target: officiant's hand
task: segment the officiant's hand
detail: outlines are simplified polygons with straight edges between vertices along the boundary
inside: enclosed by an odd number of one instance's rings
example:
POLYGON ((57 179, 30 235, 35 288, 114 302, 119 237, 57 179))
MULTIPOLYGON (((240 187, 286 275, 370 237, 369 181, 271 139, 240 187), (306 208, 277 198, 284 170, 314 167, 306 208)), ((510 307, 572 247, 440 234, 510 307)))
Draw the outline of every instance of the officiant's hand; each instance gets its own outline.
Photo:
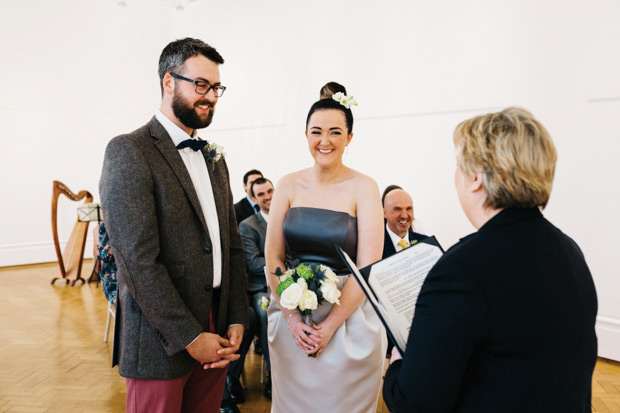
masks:
POLYGON ((390 359, 390 364, 394 363, 395 361, 403 359, 400 353, 396 347, 395 346, 392 350, 391 358, 390 359))

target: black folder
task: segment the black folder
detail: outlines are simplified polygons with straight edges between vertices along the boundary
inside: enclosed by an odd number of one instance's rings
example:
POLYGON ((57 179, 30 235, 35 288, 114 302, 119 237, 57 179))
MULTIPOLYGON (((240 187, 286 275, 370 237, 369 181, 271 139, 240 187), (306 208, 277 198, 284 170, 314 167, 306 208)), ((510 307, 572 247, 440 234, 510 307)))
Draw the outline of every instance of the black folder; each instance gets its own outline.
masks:
POLYGON ((407 337, 404 338, 404 342, 397 340, 396 337, 401 335, 395 333, 395 328, 386 317, 384 314, 384 308, 379 302, 378 296, 369 283, 369 278, 371 274, 371 270, 377 263, 389 260, 398 260, 402 257, 398 254, 406 254, 411 255, 417 251, 411 250, 419 247, 424 244, 433 246, 438 248, 439 252, 443 254, 444 250, 434 236, 432 236, 422 240, 406 249, 400 251, 394 255, 386 258, 359 270, 355 263, 341 247, 337 245, 335 246, 343 261, 357 280, 373 308, 384 325, 387 332, 388 337, 400 352, 404 354, 405 346, 407 337))

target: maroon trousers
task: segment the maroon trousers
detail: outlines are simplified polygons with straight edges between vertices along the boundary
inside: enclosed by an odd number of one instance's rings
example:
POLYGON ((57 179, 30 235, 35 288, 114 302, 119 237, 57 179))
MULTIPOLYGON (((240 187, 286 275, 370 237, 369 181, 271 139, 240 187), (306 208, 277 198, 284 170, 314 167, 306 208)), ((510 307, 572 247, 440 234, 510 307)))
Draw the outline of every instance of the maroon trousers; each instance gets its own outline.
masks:
MULTIPOLYGON (((171 380, 126 379, 127 394, 126 413, 141 413, 146 412, 151 413, 192 412, 219 413, 228 367, 204 370, 202 365, 197 363, 187 375, 171 380)), ((210 332, 214 332, 213 323, 210 315, 210 332)))

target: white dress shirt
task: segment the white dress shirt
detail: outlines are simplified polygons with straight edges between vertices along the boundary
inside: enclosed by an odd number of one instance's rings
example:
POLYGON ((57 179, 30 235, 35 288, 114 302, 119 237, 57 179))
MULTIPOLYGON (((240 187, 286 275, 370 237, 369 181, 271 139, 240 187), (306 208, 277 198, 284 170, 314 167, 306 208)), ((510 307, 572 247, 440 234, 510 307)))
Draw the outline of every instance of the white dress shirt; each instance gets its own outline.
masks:
POLYGON ((409 239, 408 230, 404 238, 402 238, 390 230, 390 229, 386 222, 386 229, 389 236, 395 248, 396 252, 400 252, 403 248, 399 245, 398 244, 399 241, 404 240, 409 244, 409 239))
POLYGON ((268 222, 268 214, 265 214, 262 210, 262 209, 259 211, 261 215, 265 221, 266 222, 268 222))
MULTIPOLYGON (((179 153, 187 169, 199 200, 202 211, 205 218, 212 246, 213 268, 213 288, 219 288, 221 284, 222 270, 222 256, 219 224, 216 206, 206 162, 203 153, 187 147, 179 150, 179 153)), ((164 115, 161 111, 157 111, 156 118, 166 130, 172 139, 175 146, 188 138, 197 139, 196 132, 194 130, 194 136, 190 136, 184 131, 164 115)))

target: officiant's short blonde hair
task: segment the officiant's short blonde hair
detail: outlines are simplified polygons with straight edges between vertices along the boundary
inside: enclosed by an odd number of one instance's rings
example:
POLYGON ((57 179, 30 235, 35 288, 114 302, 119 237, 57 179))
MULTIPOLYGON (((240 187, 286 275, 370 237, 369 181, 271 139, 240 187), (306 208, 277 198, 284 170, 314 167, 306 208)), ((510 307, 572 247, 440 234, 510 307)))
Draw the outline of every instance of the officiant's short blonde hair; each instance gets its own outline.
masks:
POLYGON ((467 177, 479 173, 483 174, 483 186, 487 196, 486 207, 496 208, 517 207, 525 208, 538 207, 545 208, 551 192, 557 156, 556 150, 550 135, 541 123, 537 121, 531 113, 522 108, 510 107, 499 112, 478 116, 460 123, 456 128, 453 139, 457 152, 458 166, 467 177))

